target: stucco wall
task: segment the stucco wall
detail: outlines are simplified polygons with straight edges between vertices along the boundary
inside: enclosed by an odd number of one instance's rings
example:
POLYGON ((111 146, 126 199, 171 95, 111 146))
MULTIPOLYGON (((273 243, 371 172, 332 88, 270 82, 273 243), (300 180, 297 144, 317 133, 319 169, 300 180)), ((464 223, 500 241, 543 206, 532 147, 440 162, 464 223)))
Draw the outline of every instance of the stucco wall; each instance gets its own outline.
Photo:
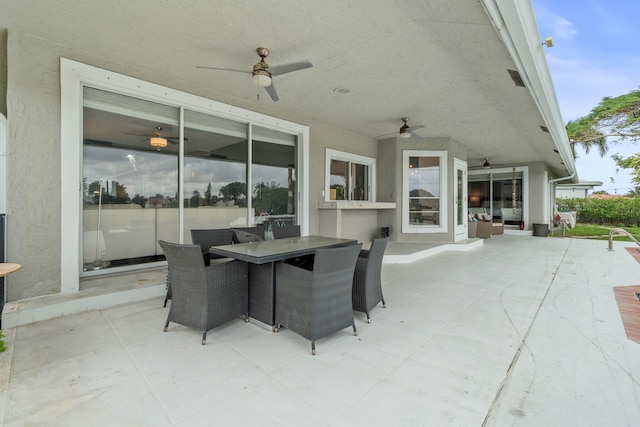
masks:
POLYGON ((548 189, 546 168, 543 163, 539 162, 529 164, 529 214, 530 224, 525 224, 528 229, 532 229, 532 224, 537 223, 549 224, 549 215, 548 211, 549 201, 549 189, 548 189))
POLYGON ((23 270, 11 278, 11 284, 7 290, 7 300, 12 301, 29 297, 58 293, 60 289, 61 206, 60 169, 60 73, 59 57, 63 57, 215 100, 310 126, 310 150, 309 173, 310 180, 309 221, 311 234, 320 234, 316 202, 323 200, 325 150, 327 147, 376 158, 377 154, 377 143, 372 139, 283 112, 273 103, 262 102, 258 104, 211 91, 208 87, 194 85, 188 81, 168 79, 149 70, 134 67, 69 46, 64 46, 23 33, 14 32, 7 35, 7 104, 9 165, 7 169, 7 253, 8 259, 23 264, 23 270))
MULTIPOLYGON (((314 122, 310 130, 310 155, 309 159, 310 171, 309 179, 310 183, 309 190, 309 234, 322 234, 320 227, 320 212, 316 207, 316 203, 325 200, 323 194, 325 182, 325 165, 326 149, 330 148, 349 153, 375 158, 378 154, 378 148, 375 140, 345 130, 339 129, 314 122)), ((366 241, 371 240, 371 235, 364 230, 360 230, 355 234, 348 237, 366 241)), ((377 185, 380 185, 379 179, 377 185)))
POLYGON ((8 31, 5 29, 0 29, 0 113, 6 117, 7 113, 6 99, 7 81, 7 37, 8 31))

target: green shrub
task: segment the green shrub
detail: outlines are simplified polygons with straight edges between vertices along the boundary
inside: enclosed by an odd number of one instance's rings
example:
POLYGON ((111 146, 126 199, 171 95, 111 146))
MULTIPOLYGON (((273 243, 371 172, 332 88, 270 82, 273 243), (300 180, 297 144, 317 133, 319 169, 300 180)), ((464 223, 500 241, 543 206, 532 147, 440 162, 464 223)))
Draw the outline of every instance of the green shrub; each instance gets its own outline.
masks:
POLYGON ((4 352, 5 350, 4 341, 2 339, 3 337, 2 330, 0 330, 0 353, 4 352))
POLYGON ((590 199, 557 199, 558 211, 577 211, 577 221, 581 223, 631 227, 640 226, 640 198, 590 199))

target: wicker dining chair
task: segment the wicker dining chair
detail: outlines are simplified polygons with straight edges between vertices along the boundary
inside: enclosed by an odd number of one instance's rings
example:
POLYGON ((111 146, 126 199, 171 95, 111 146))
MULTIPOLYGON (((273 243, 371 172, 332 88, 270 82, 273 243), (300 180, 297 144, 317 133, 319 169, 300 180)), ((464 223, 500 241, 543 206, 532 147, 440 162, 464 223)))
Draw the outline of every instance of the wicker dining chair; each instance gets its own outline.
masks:
POLYGON ((228 228, 226 229, 194 229, 190 230, 192 243, 200 246, 205 265, 210 265, 210 259, 221 258, 223 257, 221 256, 209 253, 209 248, 213 246, 228 245, 233 243, 233 231, 228 228))
POLYGON ((382 262, 388 239, 385 238, 373 239, 370 250, 361 250, 356 265, 355 272, 353 278, 352 296, 353 304, 353 310, 366 313, 367 323, 371 323, 370 312, 378 303, 382 302, 383 307, 386 307, 381 285, 381 274, 382 262))
POLYGON ((234 260, 223 260, 210 266, 205 266, 199 246, 173 243, 160 240, 159 243, 167 259, 172 290, 172 301, 164 329, 166 333, 170 322, 175 323, 202 331, 202 344, 206 344, 206 335, 208 331, 239 316, 243 316, 248 322, 248 268, 245 262, 234 260))
POLYGON ((273 234, 273 239, 279 239, 291 237, 297 237, 301 236, 301 231, 299 225, 293 225, 277 226, 273 225, 271 229, 273 234))
MULTIPOLYGON (((209 248, 212 246, 227 245, 233 243, 233 233, 231 229, 193 229, 190 231, 193 244, 200 246, 202 254, 202 256, 206 266, 209 266, 211 259, 224 258, 221 256, 209 253, 209 248)), ((168 300, 172 299, 172 295, 171 280, 169 274, 167 274, 166 285, 167 290, 164 302, 164 307, 166 307, 168 300)))
POLYGON ((361 243, 334 248, 317 249, 312 271, 286 263, 278 263, 276 267, 276 302, 275 311, 276 333, 280 327, 288 328, 311 341, 312 354, 316 355, 315 341, 351 325, 356 336, 357 331, 353 315, 351 296, 352 282, 357 258, 361 248, 361 243))

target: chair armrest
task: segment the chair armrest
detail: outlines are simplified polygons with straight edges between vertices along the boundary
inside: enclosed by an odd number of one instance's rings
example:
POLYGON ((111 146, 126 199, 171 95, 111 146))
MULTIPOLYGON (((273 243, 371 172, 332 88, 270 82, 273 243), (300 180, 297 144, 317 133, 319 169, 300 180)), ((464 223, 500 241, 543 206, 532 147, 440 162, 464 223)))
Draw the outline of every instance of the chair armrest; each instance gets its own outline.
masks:
POLYGON ((359 258, 368 258, 370 253, 370 251, 365 249, 362 249, 359 254, 358 257, 359 258))

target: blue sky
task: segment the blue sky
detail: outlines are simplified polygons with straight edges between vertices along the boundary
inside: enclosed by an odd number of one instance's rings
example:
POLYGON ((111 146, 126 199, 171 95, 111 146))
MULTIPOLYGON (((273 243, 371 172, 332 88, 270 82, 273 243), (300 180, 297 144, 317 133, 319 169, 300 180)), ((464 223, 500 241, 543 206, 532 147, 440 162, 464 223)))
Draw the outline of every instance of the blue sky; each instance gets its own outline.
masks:
MULTIPOLYGON (((532 0, 542 40, 549 36, 554 38, 555 47, 545 48, 548 66, 551 73, 564 123, 585 115, 606 96, 615 97, 640 88, 640 0, 532 0)), ((616 166, 610 155, 616 153, 627 155, 640 152, 640 143, 611 145, 608 153, 603 159, 593 150, 587 155, 579 149, 576 164, 580 180, 603 181, 603 186, 594 190, 605 190, 611 194, 624 194, 633 188, 627 171, 616 172, 616 166)))

